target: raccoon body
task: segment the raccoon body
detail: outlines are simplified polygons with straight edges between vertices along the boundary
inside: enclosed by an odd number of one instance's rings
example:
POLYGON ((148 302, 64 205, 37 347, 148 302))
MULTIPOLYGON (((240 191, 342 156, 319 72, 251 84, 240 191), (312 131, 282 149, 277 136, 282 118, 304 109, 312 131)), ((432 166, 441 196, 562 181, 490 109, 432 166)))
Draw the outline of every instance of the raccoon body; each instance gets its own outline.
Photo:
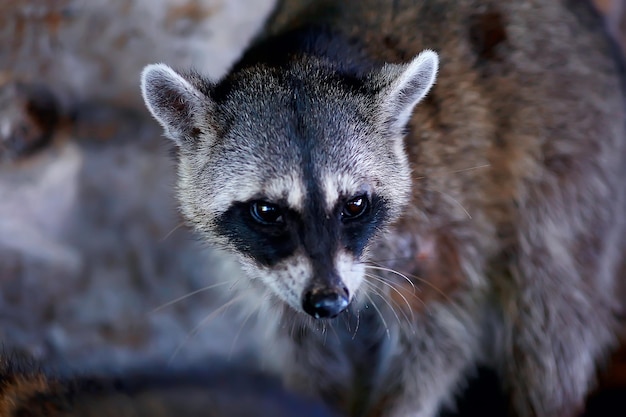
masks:
POLYGON ((179 148, 179 198, 184 216, 208 241, 238 257, 251 282, 234 286, 270 329, 268 354, 276 358, 288 386, 322 398, 350 415, 435 416, 479 363, 498 371, 515 416, 576 416, 581 410, 599 364, 616 342, 624 314, 626 154, 623 71, 590 5, 583 1, 497 0, 306 2, 294 7, 286 1, 269 23, 266 31, 224 78, 212 81, 196 73, 178 73, 163 64, 147 66, 142 75, 142 92, 148 108, 179 148))

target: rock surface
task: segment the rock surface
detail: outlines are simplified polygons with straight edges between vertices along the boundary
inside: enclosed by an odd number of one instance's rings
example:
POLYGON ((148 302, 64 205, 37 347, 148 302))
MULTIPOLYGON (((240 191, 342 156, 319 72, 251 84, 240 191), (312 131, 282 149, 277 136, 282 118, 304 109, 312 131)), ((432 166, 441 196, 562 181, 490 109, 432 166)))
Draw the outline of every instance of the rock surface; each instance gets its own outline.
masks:
POLYGON ((0 79, 19 79, 26 82, 43 81, 67 104, 80 101, 105 100, 138 108, 142 106, 137 80, 143 65, 159 61, 183 68, 194 66, 216 78, 222 75, 260 27, 265 17, 271 10, 274 0, 0 0, 0 79))
POLYGON ((211 285, 220 276, 240 274, 237 267, 198 244, 194 236, 181 223, 173 196, 174 172, 170 146, 143 106, 139 91, 139 74, 144 64, 161 61, 180 67, 195 66, 217 78, 224 72, 254 35, 272 6, 272 0, 25 0, 18 2, 0 0, 0 340, 5 350, 21 349, 51 366, 67 369, 122 369, 157 363, 184 366, 207 357, 236 357, 250 351, 252 338, 238 333, 242 327, 229 311, 206 320, 212 311, 226 301, 213 290, 204 291, 157 311, 152 310, 182 296, 211 285), (55 123, 45 125, 40 116, 55 113, 55 123), (41 103, 49 103, 48 110, 41 110, 41 103))

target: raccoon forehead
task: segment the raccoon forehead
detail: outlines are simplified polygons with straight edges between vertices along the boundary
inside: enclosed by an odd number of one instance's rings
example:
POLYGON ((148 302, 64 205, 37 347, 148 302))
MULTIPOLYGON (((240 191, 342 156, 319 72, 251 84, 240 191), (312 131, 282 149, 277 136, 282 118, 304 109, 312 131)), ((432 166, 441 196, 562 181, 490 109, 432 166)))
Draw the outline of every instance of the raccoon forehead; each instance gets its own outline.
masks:
POLYGON ((320 175, 321 193, 326 210, 330 212, 336 207, 339 202, 348 198, 364 195, 371 196, 375 195, 391 203, 391 207, 396 208, 401 206, 405 203, 411 187, 410 172, 405 160, 399 158, 393 165, 383 161, 379 158, 379 163, 382 167, 373 166, 372 164, 364 165, 357 170, 345 169, 341 171, 330 169, 323 170, 320 175))
POLYGON ((262 187, 261 193, 263 198, 273 202, 286 201, 289 207, 297 211, 303 211, 306 190, 303 179, 300 173, 292 172, 291 174, 269 180, 262 187))
POLYGON ((357 178, 351 175, 329 171, 324 171, 321 176, 322 193, 326 209, 330 211, 334 208, 341 197, 349 197, 364 194, 370 195, 373 191, 372 184, 363 179, 357 178))
POLYGON ((218 214, 226 211, 236 202, 246 202, 256 200, 261 200, 273 203, 278 203, 285 204, 293 210, 301 212, 303 210, 306 192, 306 188, 301 173, 295 171, 280 176, 269 178, 256 178, 252 175, 235 178, 224 178, 217 187, 213 186, 214 190, 208 204, 210 204, 209 211, 218 214))

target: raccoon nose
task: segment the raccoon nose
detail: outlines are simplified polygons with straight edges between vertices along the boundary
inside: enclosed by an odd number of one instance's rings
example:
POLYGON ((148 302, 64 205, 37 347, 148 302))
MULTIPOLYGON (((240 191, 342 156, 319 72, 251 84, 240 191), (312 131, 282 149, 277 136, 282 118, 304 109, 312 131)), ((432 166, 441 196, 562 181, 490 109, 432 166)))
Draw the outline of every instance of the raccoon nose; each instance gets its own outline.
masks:
POLYGON ((346 309, 349 303, 349 294, 347 288, 343 287, 318 287, 312 289, 305 293, 303 300, 303 308, 305 312, 317 319, 322 318, 333 318, 346 309))

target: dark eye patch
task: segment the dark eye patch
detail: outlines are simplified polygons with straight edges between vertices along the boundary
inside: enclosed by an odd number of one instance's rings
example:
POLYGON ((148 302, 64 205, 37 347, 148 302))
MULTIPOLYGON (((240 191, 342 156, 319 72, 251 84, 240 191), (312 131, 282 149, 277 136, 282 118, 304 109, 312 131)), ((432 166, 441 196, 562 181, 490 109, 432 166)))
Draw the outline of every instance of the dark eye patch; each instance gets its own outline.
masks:
POLYGON ((225 237, 240 252, 256 260, 261 264, 270 267, 291 256, 300 248, 314 259, 314 270, 318 272, 330 266, 338 248, 343 247, 358 258, 368 243, 386 221, 388 213, 385 200, 375 194, 369 197, 365 194, 343 199, 334 209, 334 215, 328 215, 321 204, 310 202, 306 205, 303 213, 298 213, 279 203, 270 203, 261 199, 235 203, 220 216, 216 224, 216 232, 225 237), (315 263, 320 262, 327 266, 323 268, 315 263))
POLYGON ((260 263, 266 266, 272 266, 293 254, 298 247, 298 240, 295 223, 297 215, 279 204, 268 203, 261 200, 246 202, 236 202, 225 212, 219 218, 216 225, 216 232, 228 238, 229 242, 241 252, 255 259, 260 263))
POLYGON ((374 194, 369 198, 365 195, 350 198, 341 205, 342 233, 342 240, 343 246, 351 252, 358 258, 368 243, 383 225, 388 217, 388 210, 385 200, 378 195, 374 194), (349 210, 353 212, 351 217, 346 217, 345 212, 349 210))

